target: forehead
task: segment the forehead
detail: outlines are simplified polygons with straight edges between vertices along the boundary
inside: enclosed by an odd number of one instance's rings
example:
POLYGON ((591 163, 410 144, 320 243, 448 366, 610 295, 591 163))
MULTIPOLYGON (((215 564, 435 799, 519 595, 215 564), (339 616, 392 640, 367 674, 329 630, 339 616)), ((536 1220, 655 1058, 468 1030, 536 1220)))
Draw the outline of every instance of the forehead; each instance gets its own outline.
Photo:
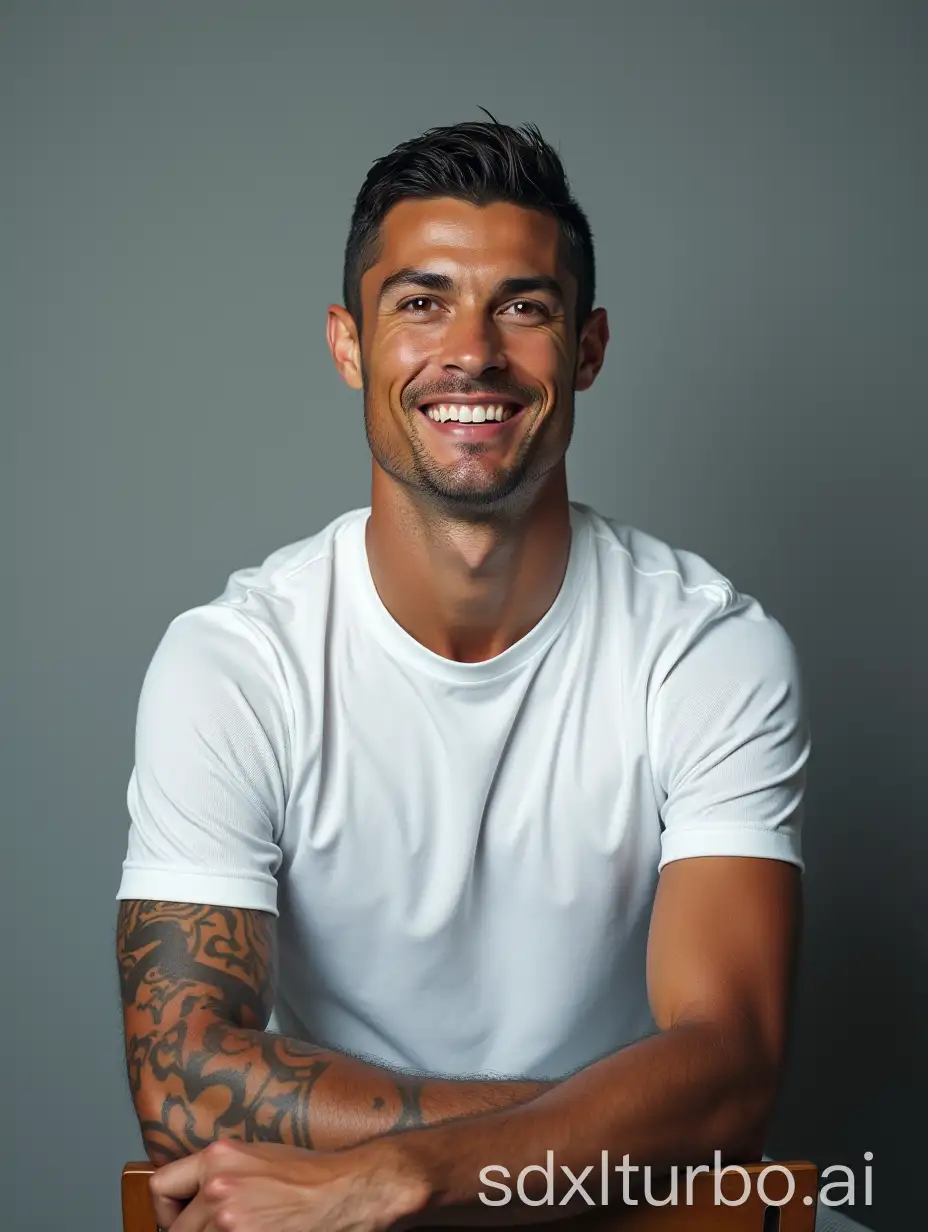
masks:
POLYGON ((451 198, 406 199, 390 209, 381 227, 378 260, 365 276, 375 290, 392 271, 404 268, 427 268, 450 274, 460 279, 499 278, 536 274, 547 274, 569 279, 566 249, 557 219, 550 215, 502 201, 480 206, 451 198))

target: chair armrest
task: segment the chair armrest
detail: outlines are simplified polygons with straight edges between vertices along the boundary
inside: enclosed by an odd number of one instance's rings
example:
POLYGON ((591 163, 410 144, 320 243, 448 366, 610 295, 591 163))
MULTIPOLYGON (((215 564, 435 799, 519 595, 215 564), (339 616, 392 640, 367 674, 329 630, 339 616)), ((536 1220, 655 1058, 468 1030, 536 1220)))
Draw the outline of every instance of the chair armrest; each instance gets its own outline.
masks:
POLYGON ((158 1232, 149 1190, 149 1179, 155 1170, 154 1165, 147 1161, 126 1163, 122 1171, 121 1187, 123 1226, 123 1232, 158 1232))

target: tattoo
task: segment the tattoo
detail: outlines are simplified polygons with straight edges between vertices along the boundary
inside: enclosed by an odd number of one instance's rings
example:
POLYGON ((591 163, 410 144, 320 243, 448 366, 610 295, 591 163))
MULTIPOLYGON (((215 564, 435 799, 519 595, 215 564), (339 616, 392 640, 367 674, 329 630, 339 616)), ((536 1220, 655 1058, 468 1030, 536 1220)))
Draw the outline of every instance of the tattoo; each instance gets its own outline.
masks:
POLYGON ((222 1136, 312 1146, 308 1113, 311 1088, 330 1064, 315 1046, 263 1033, 272 1006, 274 957, 272 919, 265 914, 234 909, 164 902, 138 901, 121 903, 117 933, 119 967, 126 1028, 126 1056, 130 1090, 140 1112, 140 1122, 147 1149, 159 1162, 198 1150, 222 1136), (139 1098, 154 1088, 160 1097, 160 1117, 149 1115, 152 1101, 139 1098))
POLYGON ((327 1149, 371 1137, 423 1126, 422 1091, 427 1080, 396 1074, 311 1044, 264 1032, 273 1003, 275 958, 273 920, 268 914, 238 909, 146 900, 120 903, 117 946, 126 1035, 127 1073, 147 1150, 157 1164, 200 1150, 222 1136, 327 1149), (352 1097, 346 1097, 343 1121, 334 1114, 331 1094, 326 1107, 323 1143, 311 1124, 310 1105, 315 1086, 331 1067, 347 1075, 349 1090, 367 1086, 372 1111, 366 1124, 352 1113, 352 1097))
POLYGON ((421 1127, 424 1123, 421 1105, 422 1080, 406 1079, 397 1081, 396 1085, 402 1102, 402 1110, 398 1119, 392 1129, 398 1131, 421 1127))
MULTIPOLYGON (((121 903, 117 931, 123 1005, 147 1009, 157 1027, 163 1023, 165 1011, 185 991, 194 1002, 203 997, 232 1021, 241 1025, 264 1026, 270 1013, 273 972, 273 935, 267 915, 234 909, 165 902, 136 901, 121 903)), ((193 1006, 181 1006, 184 1013, 193 1006)))

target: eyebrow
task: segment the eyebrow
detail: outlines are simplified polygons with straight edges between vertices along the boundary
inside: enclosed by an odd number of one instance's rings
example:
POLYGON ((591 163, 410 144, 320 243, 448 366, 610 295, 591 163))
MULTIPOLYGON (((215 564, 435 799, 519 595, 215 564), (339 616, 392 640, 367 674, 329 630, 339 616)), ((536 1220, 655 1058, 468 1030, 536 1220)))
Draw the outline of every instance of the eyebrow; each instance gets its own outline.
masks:
POLYGON ((495 290, 500 298, 540 292, 549 294, 560 303, 564 303, 564 291, 559 281, 551 275, 534 275, 530 276, 509 278, 502 281, 495 290))
MULTIPOLYGON (((389 292, 401 286, 442 293, 452 293, 455 288, 454 280, 450 276, 426 270, 407 267, 395 272, 387 277, 380 288, 378 304, 382 302, 389 292)), ((503 279, 494 289, 494 297, 499 298, 542 292, 552 295, 560 304, 564 304, 564 291, 558 280, 550 275, 532 275, 503 279)))

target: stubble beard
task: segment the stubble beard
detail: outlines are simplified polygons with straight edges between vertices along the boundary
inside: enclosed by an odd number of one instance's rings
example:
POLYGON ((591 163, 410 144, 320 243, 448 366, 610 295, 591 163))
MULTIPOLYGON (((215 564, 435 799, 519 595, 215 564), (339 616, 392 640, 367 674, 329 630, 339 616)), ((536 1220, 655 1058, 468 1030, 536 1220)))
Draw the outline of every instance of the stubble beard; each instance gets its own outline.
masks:
MULTIPOLYGON (((400 483, 416 492, 425 502, 456 518, 479 517, 494 513, 512 513, 524 505, 530 504, 533 494, 546 474, 561 460, 562 454, 545 464, 533 457, 535 440, 531 432, 523 438, 516 459, 510 465, 488 472, 477 460, 484 449, 479 443, 459 445, 459 450, 465 459, 470 455, 474 460, 471 466, 465 460, 449 467, 438 466, 425 448, 413 417, 422 413, 418 409, 404 412, 410 427, 408 438, 412 456, 400 457, 397 450, 392 450, 385 434, 379 434, 366 390, 364 396, 365 430, 369 446, 377 464, 400 483)), ((572 435, 573 410, 568 408, 572 435)))

